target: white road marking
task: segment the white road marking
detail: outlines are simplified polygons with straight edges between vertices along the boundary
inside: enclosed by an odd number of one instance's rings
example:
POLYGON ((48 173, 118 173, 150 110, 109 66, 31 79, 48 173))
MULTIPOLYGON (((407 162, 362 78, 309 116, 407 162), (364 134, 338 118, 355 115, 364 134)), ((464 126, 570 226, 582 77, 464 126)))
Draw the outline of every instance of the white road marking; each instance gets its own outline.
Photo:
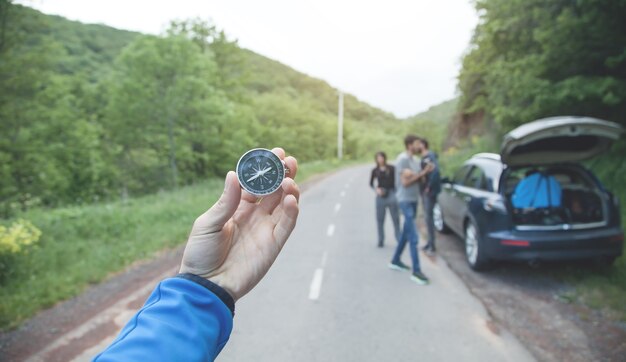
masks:
POLYGON ((325 267, 328 255, 328 253, 326 250, 323 254, 321 263, 321 267, 323 268, 325 267))
POLYGON ((341 197, 345 197, 346 193, 345 191, 341 191, 340 195, 341 197))
POLYGON ((318 267, 315 271, 310 287, 309 295, 309 299, 313 300, 317 300, 318 299, 320 295, 323 277, 323 269, 318 267))
POLYGON ((339 203, 337 203, 334 208, 334 212, 337 213, 338 213, 341 207, 341 204, 339 203))
POLYGON ((335 225, 334 224, 330 224, 327 229, 327 236, 332 237, 334 233, 335 229, 335 225))

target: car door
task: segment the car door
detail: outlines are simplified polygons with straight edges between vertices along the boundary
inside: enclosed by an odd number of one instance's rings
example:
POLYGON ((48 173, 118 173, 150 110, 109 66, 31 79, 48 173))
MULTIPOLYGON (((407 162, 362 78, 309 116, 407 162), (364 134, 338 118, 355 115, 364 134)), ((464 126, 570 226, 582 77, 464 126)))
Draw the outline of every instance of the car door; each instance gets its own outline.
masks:
POLYGON ((484 170, 476 164, 471 166, 464 180, 462 185, 458 185, 456 192, 456 201, 457 199, 456 209, 458 213, 457 226, 464 233, 464 222, 467 215, 469 214, 470 204, 473 200, 486 197, 489 193, 487 190, 488 184, 484 170))
POLYGON ((473 166, 471 165, 463 165, 455 174, 451 183, 444 185, 444 191, 447 196, 444 201, 446 203, 442 206, 446 221, 449 227, 459 234, 463 234, 462 218, 466 208, 464 199, 465 181, 469 172, 473 166))

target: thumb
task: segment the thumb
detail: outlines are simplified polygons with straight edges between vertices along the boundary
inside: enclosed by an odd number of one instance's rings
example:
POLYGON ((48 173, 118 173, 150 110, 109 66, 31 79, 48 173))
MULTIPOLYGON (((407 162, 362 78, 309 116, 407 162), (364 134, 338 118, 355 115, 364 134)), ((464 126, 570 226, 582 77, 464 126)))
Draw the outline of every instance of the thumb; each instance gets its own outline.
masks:
POLYGON ((227 174, 225 181, 225 187, 223 193, 215 204, 208 210, 196 219, 193 228, 194 234, 207 234, 221 231, 224 226, 227 222, 234 214, 237 209, 240 202, 241 192, 235 172, 231 171, 227 174))

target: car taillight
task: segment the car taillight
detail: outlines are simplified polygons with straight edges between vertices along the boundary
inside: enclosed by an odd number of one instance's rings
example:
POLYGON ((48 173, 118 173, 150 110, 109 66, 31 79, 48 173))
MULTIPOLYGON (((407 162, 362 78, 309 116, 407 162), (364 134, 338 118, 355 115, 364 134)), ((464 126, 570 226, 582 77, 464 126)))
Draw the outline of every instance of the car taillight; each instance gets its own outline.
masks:
POLYGON ((530 242, 525 240, 514 240, 504 239, 502 240, 501 241, 501 245, 510 246, 526 247, 530 246, 530 242))

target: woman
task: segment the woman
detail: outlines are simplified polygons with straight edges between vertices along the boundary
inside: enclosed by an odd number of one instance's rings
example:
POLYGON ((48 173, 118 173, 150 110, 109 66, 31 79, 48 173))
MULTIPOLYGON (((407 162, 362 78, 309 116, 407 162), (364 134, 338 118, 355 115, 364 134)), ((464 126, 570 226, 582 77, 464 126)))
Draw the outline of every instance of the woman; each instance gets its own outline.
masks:
POLYGON ((398 207, 395 195, 395 168, 391 165, 387 164, 387 158, 385 153, 381 151, 376 153, 375 158, 376 162, 376 166, 372 171, 370 179, 370 186, 376 191, 376 213, 378 232, 378 247, 384 247, 384 224, 387 207, 388 208, 392 218, 396 240, 398 240, 400 236, 398 207))

